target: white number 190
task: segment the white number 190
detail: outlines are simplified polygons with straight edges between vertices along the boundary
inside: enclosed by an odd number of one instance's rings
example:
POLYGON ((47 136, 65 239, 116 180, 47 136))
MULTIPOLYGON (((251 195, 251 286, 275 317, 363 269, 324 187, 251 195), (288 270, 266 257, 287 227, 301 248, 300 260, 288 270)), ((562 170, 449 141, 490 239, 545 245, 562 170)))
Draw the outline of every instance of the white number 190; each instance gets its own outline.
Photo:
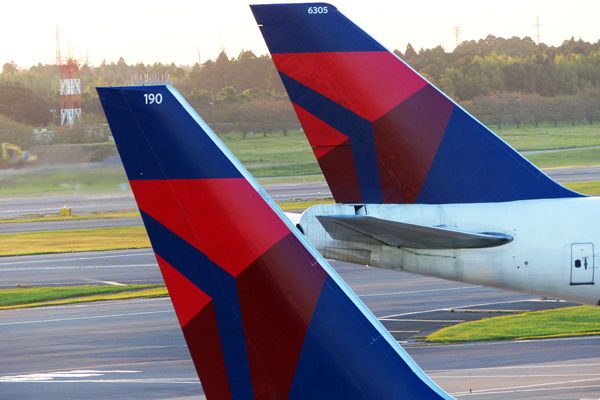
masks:
POLYGON ((144 93, 145 104, 161 104, 163 100, 163 97, 161 93, 155 93, 157 94, 151 93, 146 93, 145 95, 144 93))

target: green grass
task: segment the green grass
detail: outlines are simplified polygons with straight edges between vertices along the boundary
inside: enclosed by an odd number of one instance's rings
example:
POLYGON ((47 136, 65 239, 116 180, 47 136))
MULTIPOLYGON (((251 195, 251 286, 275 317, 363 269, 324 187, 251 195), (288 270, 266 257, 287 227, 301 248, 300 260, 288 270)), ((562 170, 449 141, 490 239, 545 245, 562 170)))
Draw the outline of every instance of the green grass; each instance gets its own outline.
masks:
POLYGON ((81 169, 77 168, 65 171, 57 171, 21 170, 19 174, 14 174, 0 177, 0 197, 23 196, 46 194, 85 193, 108 192, 116 192, 122 190, 129 190, 126 177, 121 166, 116 167, 102 167, 81 169))
MULTIPOLYGON (((294 183, 323 181, 322 174, 304 133, 300 131, 290 131, 286 137, 281 133, 272 133, 264 137, 260 134, 248 135, 245 139, 238 132, 221 136, 229 148, 261 183, 294 183)), ((127 180, 121 166, 108 166, 64 171, 32 171, 22 170, 15 174, 0 175, 0 197, 48 194, 117 192, 128 189, 127 180)), ((569 149, 594 146, 600 146, 600 124, 593 125, 524 127, 520 129, 510 126, 496 132, 517 150, 569 149)), ((600 149, 583 149, 570 151, 542 154, 531 154, 527 156, 533 163, 543 168, 565 166, 575 166, 600 164, 600 149)))
POLYGON ((531 154, 526 155, 527 158, 538 167, 543 168, 563 167, 572 166, 599 165, 600 163, 600 148, 594 148, 590 149, 569 150, 545 153, 531 154))
POLYGON ((125 249, 148 248, 150 244, 144 227, 134 227, 104 228, 91 229, 65 230, 0 234, 0 256, 25 255, 38 254, 110 250, 125 249))
MULTIPOLYGON (((0 256, 8 256, 42 254, 93 251, 103 251, 125 249, 148 248, 150 244, 144 227, 138 226, 130 227, 99 228, 89 229, 63 230, 30 232, 0 234, 0 256)), ((78 217, 62 217, 56 216, 0 220, 0 222, 26 222, 59 221, 77 219, 102 217, 107 218, 114 218, 139 216, 139 212, 116 212, 112 213, 90 214, 78 217)), ((294 211, 303 210, 311 206, 319 204, 333 204, 333 199, 321 199, 310 201, 294 201, 278 203, 284 211, 294 211)))
MULTIPOLYGON (((124 249, 147 248, 151 246, 144 227, 138 226, 130 227, 99 228, 89 229, 63 230, 14 233, 8 233, 0 234, 0 256, 7 256, 41 254, 92 251, 102 251, 124 249)), ((320 199, 312 201, 297 201, 283 202, 278 205, 285 211, 301 210, 317 204, 333 204, 333 199, 320 199)), ((59 221, 71 219, 75 217, 38 217, 6 220, 2 221, 20 222, 59 221)), ((139 216, 138 212, 122 212, 118 213, 88 214, 92 219, 100 215, 107 218, 117 217, 139 216)))
POLYGON ((320 175, 320 169, 304 133, 300 131, 290 131, 286 137, 281 133, 270 134, 266 137, 259 135, 248 135, 244 140, 240 134, 230 134, 221 136, 225 143, 248 170, 257 178, 266 177, 282 177, 302 175, 320 175))
POLYGON ((575 191, 583 194, 592 195, 596 195, 600 194, 600 181, 591 181, 587 182, 572 182, 564 183, 565 186, 575 191))
POLYGON ((492 128, 500 136, 519 151, 550 149, 560 149, 584 147, 596 146, 600 146, 600 124, 592 125, 578 125, 572 126, 569 124, 556 127, 549 125, 541 125, 537 128, 528 126, 519 128, 512 126, 499 130, 492 128))
MULTIPOLYGON (((279 183, 298 182, 297 178, 286 177, 307 176, 301 180, 322 180, 322 176, 315 158, 304 134, 299 131, 291 131, 286 137, 281 133, 273 133, 265 137, 261 135, 248 135, 244 140, 241 134, 228 134, 222 136, 223 140, 233 152, 256 178, 268 177, 275 180, 270 183, 279 183)), ((0 175, 0 197, 41 195, 47 194, 118 192, 124 189, 129 190, 126 177, 121 166, 110 166, 56 171, 22 170, 17 174, 0 175)))
POLYGON ((335 204, 334 200, 330 198, 326 199, 322 199, 307 201, 297 201, 281 202, 277 204, 283 211, 302 210, 310 207, 315 205, 328 204, 335 204))
POLYGON ((32 287, 23 287, 0 290, 0 309, 8 309, 78 303, 85 302, 105 300, 120 300, 132 298, 149 297, 159 297, 167 295, 166 289, 164 285, 154 284, 132 284, 120 286, 104 286, 94 285, 72 286, 32 287))
POLYGON ((596 335, 600 334, 600 308, 589 306, 576 306, 557 309, 530 312, 507 316, 496 317, 462 323, 441 329, 431 334, 425 340, 429 342, 448 343, 455 343, 479 341, 508 340, 517 340, 577 336, 596 335))

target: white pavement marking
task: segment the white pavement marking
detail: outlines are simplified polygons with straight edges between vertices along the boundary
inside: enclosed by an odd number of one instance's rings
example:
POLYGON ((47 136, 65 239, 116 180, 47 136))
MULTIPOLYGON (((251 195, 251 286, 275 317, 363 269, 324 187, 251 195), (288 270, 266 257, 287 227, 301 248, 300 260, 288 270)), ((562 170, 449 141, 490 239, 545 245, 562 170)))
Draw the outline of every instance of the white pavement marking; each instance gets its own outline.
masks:
POLYGON ((438 323, 442 323, 449 322, 456 323, 465 322, 465 320, 451 320, 441 319, 437 320, 429 319, 402 319, 382 318, 378 318, 379 321, 383 321, 402 322, 421 322, 438 323))
MULTIPOLYGON (((580 386, 573 386, 553 387, 557 385, 570 385, 584 382, 588 382, 600 380, 600 376, 596 378, 582 379, 561 381, 559 382, 551 382, 535 384, 493 388, 475 390, 468 392, 462 392, 452 393, 452 395, 459 396, 466 396, 496 394, 500 394, 533 391, 546 390, 577 389, 583 388, 580 386)), ((591 386, 596 388, 597 385, 591 386)))
POLYGON ((126 286, 128 285, 123 283, 112 281, 105 281, 99 280, 95 282, 101 283, 112 286, 126 286))
POLYGON ((56 211, 57 209, 57 207, 52 207, 48 208, 39 208, 23 210, 24 209, 18 210, 0 210, 0 213, 22 213, 27 212, 27 213, 43 211, 56 211))
POLYGON ((6 381, 0 380, 0 383, 14 383, 18 382, 23 383, 95 383, 108 383, 113 384, 117 383, 136 384, 192 384, 196 385, 200 383, 199 380, 195 380, 187 378, 141 378, 139 379, 89 379, 67 380, 56 380, 44 381, 34 380, 6 381))
POLYGON ((131 264, 109 265, 95 265, 81 266, 77 265, 71 266, 60 266, 38 267, 28 267, 6 268, 0 268, 0 272, 36 271, 67 270, 75 270, 98 269, 110 269, 127 268, 131 268, 152 267, 158 265, 154 263, 147 263, 145 264, 131 264))
POLYGON ((16 375, 0 376, 0 383, 85 383, 133 383, 138 384, 142 383, 149 384, 198 384, 199 380, 193 377, 191 378, 111 378, 108 379, 104 378, 98 379, 106 375, 123 374, 136 374, 142 372, 137 370, 72 370, 70 371, 62 371, 16 375), (97 379, 88 379, 97 377, 97 379))
MULTIPOLYGON (((153 255, 152 251, 142 251, 138 252, 131 252, 119 254, 106 255, 92 256, 88 256, 61 258, 53 258, 53 257, 45 259, 37 260, 14 261, 8 262, 0 262, 0 266, 6 265, 9 266, 23 264, 46 263, 64 261, 77 261, 99 259, 119 258, 124 257, 129 257, 143 255, 153 255)), ((18 258, 30 257, 32 256, 21 256, 18 258)), ((33 257, 39 257, 38 255, 33 257)))
POLYGON ((600 378, 600 373, 582 373, 580 374, 514 374, 492 375, 447 375, 429 374, 429 376, 434 376, 438 379, 463 379, 478 378, 482 379, 497 378, 545 378, 568 377, 582 377, 587 376, 592 377, 596 377, 600 378))
POLYGON ((67 321, 86 320, 95 319, 112 318, 132 316, 147 315, 165 313, 172 313, 172 310, 165 310, 161 311, 150 311, 146 312, 126 313, 119 314, 101 315, 95 316, 77 317, 63 318, 51 319, 28 321, 23 321, 4 323, 0 323, 0 326, 5 326, 22 325, 42 323, 62 322, 67 321))
POLYGON ((367 297, 387 296, 400 295, 412 294, 423 293, 437 292, 450 291, 458 290, 473 289, 480 288, 483 286, 463 286, 459 287, 455 287, 436 289, 423 290, 405 291, 396 292, 382 293, 366 294, 360 295, 358 296, 364 298, 367 297))
POLYGON ((522 299, 520 300, 505 301, 473 304, 467 305, 446 307, 419 311, 401 313, 382 316, 377 319, 385 319, 399 317, 403 316, 423 314, 427 313, 443 311, 448 311, 452 309, 458 309, 474 307, 487 306, 492 305, 507 304, 532 301, 536 301, 539 299, 522 299))
POLYGON ((29 382, 50 381, 56 378, 86 378, 99 376, 103 376, 107 374, 116 373, 126 374, 135 373, 139 373, 142 371, 126 370, 111 370, 107 371, 97 370, 72 370, 70 371, 61 371, 42 373, 37 373, 17 375, 0 376, 0 382, 29 382))
MULTIPOLYGON (((544 365, 537 364, 517 365, 507 366, 491 367, 469 368, 465 371, 473 371, 496 370, 525 369, 529 370, 535 368, 559 368, 563 369, 565 368, 588 367, 596 367, 600 366, 600 363, 569 363, 565 364, 542 364, 544 365)), ((435 374, 447 372, 454 372, 457 370, 454 369, 450 370, 429 370, 428 373, 431 374, 435 374)), ((543 341, 547 341, 550 339, 546 339, 543 341)))

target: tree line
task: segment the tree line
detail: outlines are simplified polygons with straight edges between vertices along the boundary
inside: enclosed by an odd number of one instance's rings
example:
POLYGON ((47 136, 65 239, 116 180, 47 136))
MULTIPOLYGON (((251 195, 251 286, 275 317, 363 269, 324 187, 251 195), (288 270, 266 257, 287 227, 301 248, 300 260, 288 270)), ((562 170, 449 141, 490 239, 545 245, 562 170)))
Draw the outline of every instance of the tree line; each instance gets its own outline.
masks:
MULTIPOLYGON (((490 36, 477 41, 464 41, 451 52, 446 52, 441 46, 417 51, 409 44, 404 52, 396 49, 397 54, 442 90, 458 101, 486 124, 501 126, 505 124, 538 124, 543 121, 556 124, 560 121, 591 124, 600 119, 600 41, 593 43, 571 39, 558 46, 539 45, 529 38, 500 38, 490 36)), ((104 118, 95 90, 96 86, 129 84, 134 77, 168 75, 169 79, 218 131, 259 132, 265 134, 274 130, 285 131, 299 126, 278 75, 269 56, 258 56, 250 51, 243 51, 236 57, 230 57, 224 51, 215 59, 191 66, 178 66, 174 64, 127 64, 123 58, 111 63, 104 62, 97 67, 86 65, 81 66, 82 104, 84 111, 84 123, 103 123, 104 118)), ((6 63, 0 74, 0 114, 19 123, 32 126, 46 126, 55 123, 59 105, 58 84, 58 71, 56 66, 39 64, 30 68, 20 68, 13 63, 6 63)))

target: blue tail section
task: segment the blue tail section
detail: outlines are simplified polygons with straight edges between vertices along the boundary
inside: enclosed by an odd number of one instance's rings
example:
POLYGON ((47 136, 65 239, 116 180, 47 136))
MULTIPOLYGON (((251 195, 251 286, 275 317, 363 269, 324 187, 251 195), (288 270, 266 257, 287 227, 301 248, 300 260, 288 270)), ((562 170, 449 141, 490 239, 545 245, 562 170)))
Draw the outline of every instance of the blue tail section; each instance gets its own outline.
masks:
POLYGON ((428 204, 497 202, 532 199, 577 197, 581 196, 555 182, 391 52, 387 50, 330 4, 324 3, 252 5, 252 10, 304 130, 336 201, 340 203, 424 203, 428 204))
POLYGON ((429 379, 331 267, 291 224, 255 181, 174 88, 167 86, 97 88, 98 92, 192 357, 208 400, 233 399, 451 399, 429 379))

